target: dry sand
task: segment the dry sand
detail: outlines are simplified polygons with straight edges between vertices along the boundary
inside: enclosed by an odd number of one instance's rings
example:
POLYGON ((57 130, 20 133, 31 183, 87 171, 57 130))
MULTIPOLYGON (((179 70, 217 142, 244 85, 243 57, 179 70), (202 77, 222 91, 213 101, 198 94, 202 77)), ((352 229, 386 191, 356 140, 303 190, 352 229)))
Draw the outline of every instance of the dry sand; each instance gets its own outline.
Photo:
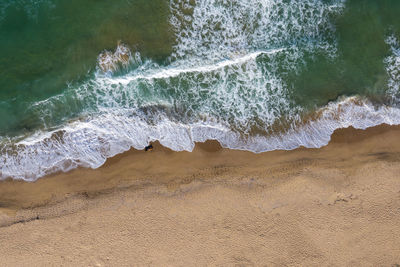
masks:
POLYGON ((259 154, 223 149, 215 142, 198 144, 194 152, 173 152, 155 143, 153 152, 131 151, 111 159, 98 170, 81 169, 40 179, 34 183, 7 180, 0 183, 0 266, 72 265, 77 266, 140 266, 144 265, 165 266, 254 266, 396 266, 400 261, 400 127, 379 126, 365 131, 350 129, 336 131, 329 146, 319 149, 299 149, 292 151, 278 151, 259 154))

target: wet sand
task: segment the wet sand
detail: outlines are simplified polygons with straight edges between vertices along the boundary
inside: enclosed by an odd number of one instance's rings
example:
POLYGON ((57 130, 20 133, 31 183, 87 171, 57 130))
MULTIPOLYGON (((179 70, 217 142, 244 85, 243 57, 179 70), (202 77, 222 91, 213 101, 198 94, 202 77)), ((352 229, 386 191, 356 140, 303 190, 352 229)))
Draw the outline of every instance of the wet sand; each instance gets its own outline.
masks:
POLYGON ((80 169, 43 178, 33 183, 9 180, 0 183, 0 266, 31 265, 119 266, 134 265, 179 266, 205 265, 238 266, 266 265, 271 266, 392 266, 400 262, 400 127, 379 126, 366 130, 345 129, 336 131, 329 145, 320 149, 299 149, 292 151, 276 151, 258 154, 224 149, 215 141, 197 145, 193 152, 174 152, 155 143, 153 152, 132 150, 109 160, 104 166, 96 170, 80 169))

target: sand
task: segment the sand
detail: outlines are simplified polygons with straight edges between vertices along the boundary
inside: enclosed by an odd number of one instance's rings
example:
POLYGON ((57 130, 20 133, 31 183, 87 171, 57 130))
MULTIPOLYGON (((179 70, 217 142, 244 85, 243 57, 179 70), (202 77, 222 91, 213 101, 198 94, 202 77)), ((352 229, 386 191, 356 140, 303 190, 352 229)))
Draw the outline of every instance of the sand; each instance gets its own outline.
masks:
POLYGON ((336 131, 329 145, 320 149, 299 149, 292 151, 276 151, 259 154, 223 149, 215 141, 197 145, 193 152, 173 152, 155 143, 153 152, 132 150, 109 160, 104 166, 96 170, 80 169, 43 178, 34 183, 8 180, 0 182, 0 266, 41 266, 45 265, 66 266, 216 266, 396 266, 400 261, 400 127, 379 126, 365 131, 350 129, 336 131))

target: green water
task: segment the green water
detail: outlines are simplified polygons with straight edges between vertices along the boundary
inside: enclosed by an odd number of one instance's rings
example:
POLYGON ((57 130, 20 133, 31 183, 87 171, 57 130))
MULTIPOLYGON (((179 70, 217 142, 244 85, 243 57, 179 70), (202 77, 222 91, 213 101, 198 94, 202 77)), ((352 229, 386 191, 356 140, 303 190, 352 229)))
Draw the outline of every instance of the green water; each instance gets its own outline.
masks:
POLYGON ((25 114, 26 108, 30 103, 46 99, 50 96, 62 93, 66 88, 68 83, 75 82, 87 78, 87 74, 95 68, 97 57, 101 51, 108 49, 113 50, 119 40, 135 47, 144 56, 160 62, 164 61, 171 52, 172 46, 174 41, 168 21, 169 12, 168 7, 168 2, 164 0, 110 0, 64 0, 42 1, 22 0, 18 1, 10 0, 1 0, 3 8, 3 17, 0 22, 0 136, 13 131, 17 132, 26 127, 33 127, 32 122, 28 122, 30 114, 25 114))
POLYGON ((399 37, 400 27, 399 13, 400 9, 400 1, 390 0, 379 1, 353 0, 346 2, 346 7, 344 13, 334 19, 336 30, 336 37, 338 44, 338 57, 332 60, 322 55, 311 55, 306 58, 307 64, 300 74, 289 77, 293 81, 294 87, 293 91, 299 104, 311 106, 320 106, 326 104, 330 100, 334 100, 343 95, 365 95, 378 102, 384 101, 387 88, 386 84, 387 76, 383 60, 390 54, 389 47, 385 42, 386 36, 393 34, 399 37))
POLYGON ((9 177, 32 180, 56 171, 66 171, 80 166, 96 168, 102 165, 107 158, 131 148, 142 149, 150 142, 157 141, 174 150, 192 150, 195 144, 209 139, 217 140, 225 147, 260 152, 279 149, 293 149, 299 147, 320 147, 327 144, 334 129, 352 126, 361 129, 384 123, 400 124, 400 4, 398 0, 114 0, 0 0, 0 178, 9 177), (130 49, 129 64, 115 63, 117 70, 101 68, 100 60, 106 51, 115 52, 120 42, 130 49))
MULTIPOLYGON (((2 0, 2 9, 3 17, 0 21, 0 115, 0 135, 26 128, 35 127, 29 125, 25 111, 29 104, 63 92, 69 83, 85 79, 95 67, 97 55, 105 49, 113 50, 120 39, 142 53, 143 57, 162 62, 171 54, 175 39, 168 20, 170 13, 167 0, 117 0, 113 1, 101 0, 94 1, 66 0, 38 1, 26 0, 14 1, 2 0)), ((323 54, 306 55, 304 59, 307 63, 298 73, 288 73, 286 79, 292 86, 292 93, 297 104, 308 107, 320 106, 342 95, 366 95, 378 101, 384 99, 386 75, 383 60, 389 53, 388 45, 384 41, 386 36, 391 33, 398 34, 400 27, 398 16, 400 9, 400 2, 395 0, 348 0, 344 13, 332 18, 332 22, 336 27, 335 38, 338 43, 338 57, 332 60, 323 54)))

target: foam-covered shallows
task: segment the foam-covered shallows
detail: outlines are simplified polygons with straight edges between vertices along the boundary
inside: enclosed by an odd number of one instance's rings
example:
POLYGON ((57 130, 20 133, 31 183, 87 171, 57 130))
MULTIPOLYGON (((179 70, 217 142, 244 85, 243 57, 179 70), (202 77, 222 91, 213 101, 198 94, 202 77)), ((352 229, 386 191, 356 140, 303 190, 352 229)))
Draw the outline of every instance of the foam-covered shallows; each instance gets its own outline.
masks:
MULTIPOLYGON (((67 105, 73 110, 79 110, 79 116, 72 120, 65 120, 60 125, 50 126, 29 136, 1 140, 0 171, 2 177, 32 180, 56 171, 67 171, 80 166, 96 168, 105 163, 106 159, 131 148, 142 149, 150 142, 158 140, 163 145, 177 151, 192 150, 196 142, 201 142, 212 139, 217 140, 225 147, 260 152, 278 149, 293 149, 300 146, 319 147, 326 145, 335 129, 351 126, 362 129, 383 123, 400 124, 400 112, 396 107, 388 106, 374 107, 369 100, 357 96, 340 99, 316 110, 313 117, 293 101, 290 86, 285 82, 284 75, 293 72, 304 66, 303 55, 317 52, 331 58, 337 57, 337 47, 334 37, 335 29, 329 20, 330 15, 341 13, 345 5, 345 1, 210 0, 170 0, 170 23, 176 35, 176 44, 167 65, 161 66, 149 60, 141 59, 138 53, 124 51, 124 63, 129 60, 138 66, 122 76, 109 73, 117 67, 104 68, 109 62, 114 63, 115 55, 110 52, 101 54, 98 59, 113 59, 100 63, 95 77, 77 86, 72 86, 61 94, 34 104, 30 107, 33 112, 40 112, 44 122, 58 120, 56 106, 67 105)), ((392 54, 385 61, 389 75, 389 97, 396 98, 398 93, 398 78, 399 46, 395 37, 388 37, 387 42, 392 48, 392 54)))

